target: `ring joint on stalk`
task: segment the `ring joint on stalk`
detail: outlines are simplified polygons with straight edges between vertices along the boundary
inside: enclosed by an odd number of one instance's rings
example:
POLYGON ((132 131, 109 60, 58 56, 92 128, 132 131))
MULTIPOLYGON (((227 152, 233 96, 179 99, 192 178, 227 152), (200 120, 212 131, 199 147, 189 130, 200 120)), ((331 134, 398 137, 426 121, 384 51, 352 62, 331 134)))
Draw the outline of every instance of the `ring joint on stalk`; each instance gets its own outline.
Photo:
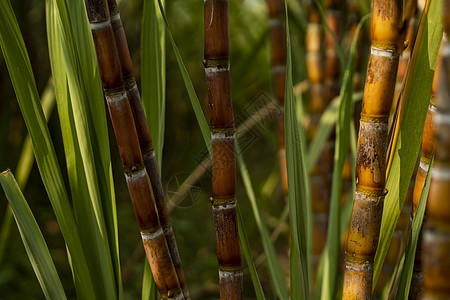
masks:
POLYGON ((110 19, 106 19, 98 22, 91 22, 90 25, 92 31, 100 30, 108 27, 111 26, 111 21, 110 19))
POLYGON ((141 236, 143 241, 152 241, 156 239, 160 236, 164 234, 162 227, 158 226, 158 227, 146 229, 141 229, 141 236))
POLYGON ((390 44, 373 41, 372 44, 371 51, 372 55, 374 50, 376 51, 374 52, 380 52, 374 55, 388 56, 394 58, 398 56, 402 53, 405 48, 403 42, 400 48, 398 46, 394 44, 390 44), (385 52, 384 53, 384 54, 381 53, 385 52))
POLYGON ((232 208, 236 206, 236 198, 234 195, 233 197, 221 198, 217 198, 211 197, 210 200, 211 204, 212 204, 214 209, 218 209, 220 206, 221 208, 220 209, 227 209, 232 208))
POLYGON ((237 129, 233 126, 234 127, 218 128, 210 127, 212 138, 212 139, 229 138, 235 138, 236 130, 237 129))
POLYGON ((126 175, 127 179, 127 180, 132 181, 143 176, 146 176, 146 171, 144 165, 145 164, 134 164, 132 165, 124 166, 124 171, 126 175))
POLYGON ((357 259, 350 255, 346 254, 345 262, 346 260, 345 268, 349 270, 359 271, 372 272, 373 270, 373 261, 364 260, 360 260, 358 261, 357 259))
POLYGON ((271 28, 272 28, 280 26, 284 26, 284 18, 283 14, 279 14, 281 15, 275 17, 271 17, 268 23, 270 29, 271 28))
POLYGON ((278 74, 285 74, 286 72, 286 66, 284 65, 276 65, 271 68, 271 72, 273 75, 278 74))
POLYGON ((228 277, 243 276, 243 274, 242 267, 239 265, 233 266, 229 266, 219 265, 219 277, 221 278, 228 277))
POLYGON ((109 101, 111 100, 113 102, 117 101, 128 100, 126 93, 124 90, 124 85, 123 85, 118 86, 118 87, 110 89, 105 89, 104 91, 106 99, 109 101))
POLYGON ((230 61, 228 57, 227 58, 219 59, 209 59, 205 58, 202 62, 205 68, 211 68, 226 69, 228 70, 230 65, 230 61))
POLYGON ((153 145, 152 145, 145 149, 141 149, 142 154, 143 158, 144 161, 148 159, 152 159, 152 158, 156 157, 156 156, 153 145))
MULTIPOLYGON (((388 118, 390 118, 383 115, 375 115, 365 114, 361 113, 361 119, 359 119, 363 122, 386 124, 388 123, 388 118)), ((387 128, 387 125, 386 126, 387 128)))
POLYGON ((382 201, 383 201, 385 197, 388 193, 388 190, 384 188, 385 189, 374 189, 362 188, 357 186, 356 188, 355 197, 356 200, 357 196, 356 194, 361 194, 362 197, 357 197, 361 200, 371 201, 372 202, 377 200, 382 201), (374 198, 378 198, 379 199, 374 199, 374 198))
POLYGON ((124 84, 125 84, 125 88, 127 91, 131 90, 135 88, 137 89, 137 86, 135 78, 133 74, 131 74, 127 76, 123 76, 124 84))

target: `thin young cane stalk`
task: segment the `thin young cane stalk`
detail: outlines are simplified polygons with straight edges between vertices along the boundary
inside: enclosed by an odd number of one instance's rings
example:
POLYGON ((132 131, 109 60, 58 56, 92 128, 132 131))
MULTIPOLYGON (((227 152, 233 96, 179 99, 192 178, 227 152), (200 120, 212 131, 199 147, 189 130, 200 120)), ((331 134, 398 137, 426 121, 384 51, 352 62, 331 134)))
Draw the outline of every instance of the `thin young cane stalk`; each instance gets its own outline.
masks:
POLYGON ((403 42, 400 31, 402 20, 403 0, 374 0, 372 10, 371 36, 372 42, 364 94, 357 151, 357 166, 356 173, 358 178, 346 251, 344 280, 343 299, 371 299, 374 261, 379 235, 382 216, 384 198, 387 192, 385 188, 386 176, 386 153, 388 141, 388 117, 391 108, 399 59, 399 55, 403 49, 403 42))
MULTIPOLYGON (((325 145, 321 153, 320 161, 313 166, 310 172, 311 198, 313 216, 312 220, 313 224, 312 231, 313 244, 312 251, 312 284, 315 285, 316 275, 320 260, 326 241, 326 235, 328 224, 328 214, 330 203, 331 174, 333 155, 331 154, 333 143, 328 140, 325 145)), ((324 77, 324 72, 322 62, 322 27, 320 19, 320 15, 315 2, 312 2, 309 8, 309 21, 307 28, 305 46, 308 78, 311 85, 309 96, 308 108, 310 116, 310 122, 307 127, 307 139, 311 142, 315 135, 322 115, 326 107, 325 95, 325 91, 323 83, 324 77)))
POLYGON ((213 209, 217 257, 219 265, 220 299, 242 299, 243 276, 236 213, 236 198, 235 194, 236 182, 235 126, 232 105, 230 83, 228 4, 228 0, 205 0, 204 5, 204 15, 205 25, 204 64, 207 84, 211 135, 212 133, 212 196, 211 200, 213 209))
POLYGON ((163 231, 159 221, 155 200, 149 177, 144 165, 136 129, 133 119, 132 109, 126 92, 120 64, 118 51, 111 23, 107 0, 86 0, 85 2, 94 41, 103 87, 116 137, 120 155, 124 169, 129 192, 147 256, 152 270, 153 276, 161 296, 164 299, 184 299, 163 231))
MULTIPOLYGON (((423 299, 448 299, 450 296, 450 286, 447 281, 450 276, 450 261, 449 257, 450 249, 450 208, 448 195, 450 191, 450 140, 449 136, 450 128, 450 43, 445 39, 442 50, 442 61, 440 69, 438 90, 436 104, 437 109, 434 116, 435 136, 435 159, 431 176, 432 176, 426 212, 427 218, 423 228, 422 253, 423 281, 423 299)), ((445 1, 444 18, 444 28, 445 32, 449 32, 450 28, 450 5, 449 1, 445 1)))
POLYGON ((148 124, 144 112, 140 94, 134 75, 131 59, 127 42, 118 7, 115 0, 108 0, 108 4, 111 17, 111 22, 114 33, 116 46, 117 46, 124 83, 128 98, 130 103, 144 164, 152 185, 152 189, 154 194, 160 223, 163 230, 178 277, 179 282, 185 298, 190 299, 189 295, 173 230, 170 221, 158 165, 148 124))
MULTIPOLYGON (((286 38, 284 16, 284 5, 282 0, 267 0, 267 4, 269 13, 270 40, 271 54, 271 70, 274 89, 274 93, 280 107, 284 109, 285 87, 286 59, 286 38)), ((281 171, 281 177, 283 190, 285 198, 288 194, 288 190, 286 164, 285 141, 284 118, 284 112, 279 115, 278 122, 279 159, 281 171)))

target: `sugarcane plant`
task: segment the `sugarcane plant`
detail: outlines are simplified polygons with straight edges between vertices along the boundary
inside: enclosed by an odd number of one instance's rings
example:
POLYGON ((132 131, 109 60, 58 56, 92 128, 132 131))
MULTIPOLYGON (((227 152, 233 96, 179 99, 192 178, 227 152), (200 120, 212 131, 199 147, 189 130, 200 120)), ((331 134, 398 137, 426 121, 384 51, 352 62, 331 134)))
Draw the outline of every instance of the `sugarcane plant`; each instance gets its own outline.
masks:
MULTIPOLYGON (((127 49, 125 37, 121 32, 117 11, 113 10, 116 24, 116 38, 111 23, 110 12, 106 0, 94 1, 85 1, 97 55, 103 87, 115 133, 129 191, 135 214, 141 233, 143 243, 156 285, 163 299, 177 299, 184 298, 180 283, 163 227, 161 225, 154 194, 140 147, 145 146, 144 150, 151 172, 155 173, 156 164, 150 162, 155 161, 148 128, 143 117, 142 104, 136 91, 136 86, 133 80, 133 75, 128 57, 124 53, 127 49), (123 68, 120 60, 119 51, 116 43, 120 45, 123 61, 123 68), (141 140, 139 140, 135 123, 139 125, 141 140), (126 71, 126 81, 124 81, 122 70, 126 71), (127 95, 133 94, 131 102, 127 95), (134 108, 136 119, 132 116, 134 108)), ((165 218, 166 234, 168 222, 165 218)))
MULTIPOLYGON (((205 0, 204 5, 204 66, 210 122, 208 126, 193 85, 170 30, 166 33, 171 44, 208 150, 212 150, 212 205, 219 284, 202 284, 202 290, 212 289, 223 299, 240 299, 253 296, 244 279, 250 273, 256 299, 276 294, 280 299, 310 299, 313 284, 315 298, 334 299, 341 291, 344 299, 372 299, 376 281, 390 296, 396 288, 403 299, 411 280, 411 249, 417 239, 415 226, 409 239, 400 233, 406 226, 405 214, 397 221, 403 206, 404 195, 422 138, 422 113, 425 126, 415 202, 419 203, 413 226, 419 221, 427 186, 426 162, 431 161, 432 145, 430 131, 434 120, 437 131, 435 163, 424 231, 422 257, 424 280, 424 296, 429 297, 448 297, 448 284, 442 279, 448 277, 448 209, 443 205, 448 184, 448 133, 448 41, 444 47, 441 84, 438 89, 437 114, 425 120, 425 100, 417 100, 419 81, 431 89, 436 24, 426 21, 427 9, 417 37, 419 44, 413 43, 415 32, 401 0, 374 0, 371 27, 372 41, 361 115, 356 167, 357 183, 352 215, 350 201, 340 207, 341 198, 351 200, 354 189, 343 196, 344 186, 352 186, 356 138, 351 124, 353 105, 358 96, 353 91, 362 55, 357 52, 365 18, 352 17, 350 34, 344 33, 345 6, 339 0, 312 1, 308 14, 300 9, 288 9, 287 1, 269 0, 263 5, 262 24, 270 23, 257 40, 270 42, 270 65, 275 99, 266 107, 277 105, 281 112, 275 119, 279 127, 277 148, 281 172, 274 168, 272 183, 281 178, 283 194, 289 202, 282 217, 273 222, 273 214, 261 211, 260 191, 254 190, 242 151, 236 141, 267 116, 252 116, 235 129, 230 70, 230 55, 229 2, 225 0, 205 0), (290 281, 286 281, 273 244, 290 216, 290 281), (394 97, 399 57, 405 48, 413 53, 399 98, 398 111, 390 107, 394 97), (237 202, 236 165, 237 161, 255 220, 239 212, 237 202), (252 256, 257 251, 250 246, 244 224, 259 229, 264 250, 254 266, 252 256), (306 33, 305 56, 291 53, 291 37, 297 33, 290 30, 289 20, 293 15, 303 41, 306 33), (350 221, 346 246, 343 291, 339 276, 339 257, 340 241, 350 221), (295 110, 302 106, 297 102, 305 91, 310 95, 303 104, 310 115, 305 122, 295 110), (293 78, 306 78, 307 82, 294 98, 293 78), (341 39, 347 35, 352 41, 348 58, 343 52, 341 39), (383 261, 392 275, 390 284, 383 276, 378 279, 383 261), (266 256, 270 285, 258 267, 266 256), (413 55, 425 45, 433 49, 417 58, 413 55), (393 251, 385 257, 394 230, 393 251), (249 269, 242 268, 241 249, 249 269), (396 191, 395 177, 404 177, 396 191), (310 143, 309 153, 303 153, 305 141, 310 143), (393 117, 392 130, 388 129, 390 113, 393 117), (403 258, 399 260, 402 245, 406 245, 403 258), (425 24, 430 27, 429 35, 423 34, 425 24), (336 125, 335 136, 327 137, 336 125), (390 136, 393 147, 387 152, 390 136), (382 217, 388 224, 380 228, 382 217), (271 238, 269 232, 271 226, 275 228, 271 238), (303 66, 304 74, 295 69, 303 66), (409 33, 404 44, 406 28, 409 33), (399 135, 401 143, 394 143, 399 135)), ((41 113, 31 67, 9 0, 0 0, 0 42, 31 137, 39 168, 67 246, 77 295, 81 299, 124 299, 118 248, 117 220, 109 148, 103 156, 102 146, 108 144, 106 122, 101 83, 114 132, 129 192, 145 251, 159 293, 162 299, 190 299, 169 215, 182 196, 167 207, 161 176, 161 137, 150 132, 139 90, 139 72, 133 73, 132 60, 116 0, 56 0, 46 0, 49 48, 73 204, 74 217, 44 118, 41 113), (98 80, 98 93, 88 84, 98 80)), ((37 277, 47 298, 65 299, 66 295, 38 226, 10 171, 0 172, 0 181, 11 204, 24 244, 37 277)), ((198 180, 209 167, 205 164, 198 167, 179 188, 186 195, 193 181, 198 180)), ((150 3, 161 15, 161 25, 169 27, 163 4, 156 0, 150 3)), ((240 59, 248 61, 262 48, 260 43, 240 59)), ((273 194, 277 184, 264 184, 265 196, 273 194), (272 185, 272 193, 265 191, 272 185)), ((199 288, 191 288, 192 297, 197 298, 199 288)), ((144 274, 144 285, 150 287, 148 277, 144 274)), ((142 76, 142 87, 151 88, 142 76)), ((436 109, 430 103, 429 114, 436 109)), ((145 62, 143 68, 154 67, 145 62)), ((214 266, 209 274, 217 274, 214 266)), ((143 299, 150 298, 144 291, 143 299)))
POLYGON ((242 299, 242 292, 243 276, 236 213, 236 170, 235 129, 231 95, 229 48, 228 5, 228 0, 205 0, 204 5, 204 18, 205 22, 204 35, 204 63, 208 96, 208 106, 209 110, 212 148, 212 193, 211 202, 213 211, 217 257, 219 266, 220 299, 242 299))
POLYGON ((178 279, 183 292, 184 299, 190 299, 174 234, 170 221, 158 165, 153 145, 149 127, 145 116, 140 94, 133 72, 131 58, 128 47, 127 42, 118 7, 115 0, 108 0, 108 4, 111 17, 111 24, 114 32, 115 40, 118 51, 121 69, 126 91, 133 115, 135 125, 144 164, 150 179, 158 213, 159 221, 163 230, 166 241, 169 248, 171 258, 177 273, 178 279))
POLYGON ((373 263, 378 243, 383 207, 383 201, 387 192, 385 188, 386 176, 386 155, 388 139, 388 118, 394 94, 399 55, 403 49, 403 43, 400 39, 403 5, 402 1, 394 1, 374 0, 372 8, 371 31, 371 37, 372 43, 368 66, 361 116, 357 152, 357 165, 356 169, 357 183, 345 257, 345 265, 343 299, 370 299, 372 294, 373 263))

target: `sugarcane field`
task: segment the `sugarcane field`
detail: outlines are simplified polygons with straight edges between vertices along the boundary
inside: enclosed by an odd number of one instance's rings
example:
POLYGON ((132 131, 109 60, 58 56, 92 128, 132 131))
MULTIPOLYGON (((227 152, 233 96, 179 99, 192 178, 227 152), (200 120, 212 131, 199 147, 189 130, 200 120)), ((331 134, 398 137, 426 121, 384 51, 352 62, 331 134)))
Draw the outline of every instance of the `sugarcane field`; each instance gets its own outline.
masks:
POLYGON ((450 300, 450 40, 450 0, 203 0, 0 0, 0 300, 33 299, 134 300, 181 299, 384 300, 399 299, 450 300))

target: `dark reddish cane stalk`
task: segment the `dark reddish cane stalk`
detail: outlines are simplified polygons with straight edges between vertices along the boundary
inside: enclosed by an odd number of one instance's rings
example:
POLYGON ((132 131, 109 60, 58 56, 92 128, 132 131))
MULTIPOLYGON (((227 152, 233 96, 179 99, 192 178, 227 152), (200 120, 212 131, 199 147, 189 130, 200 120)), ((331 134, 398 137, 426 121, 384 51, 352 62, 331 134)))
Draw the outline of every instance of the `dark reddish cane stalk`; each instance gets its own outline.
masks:
POLYGON ((208 102, 212 140, 212 196, 211 200, 213 209, 217 257, 219 265, 220 299, 242 299, 242 278, 243 278, 236 212, 236 198, 235 194, 236 184, 235 126, 232 106, 230 81, 228 10, 228 0, 205 0, 204 5, 204 23, 205 27, 204 62, 208 95, 208 102))
POLYGON ((166 240, 158 216, 150 180, 144 165, 132 111, 127 95, 120 65, 118 52, 111 23, 108 7, 106 0, 85 0, 95 46, 104 91, 108 106, 111 119, 113 126, 130 196, 138 224, 140 229, 143 242, 156 285, 163 299, 184 299, 166 240))

